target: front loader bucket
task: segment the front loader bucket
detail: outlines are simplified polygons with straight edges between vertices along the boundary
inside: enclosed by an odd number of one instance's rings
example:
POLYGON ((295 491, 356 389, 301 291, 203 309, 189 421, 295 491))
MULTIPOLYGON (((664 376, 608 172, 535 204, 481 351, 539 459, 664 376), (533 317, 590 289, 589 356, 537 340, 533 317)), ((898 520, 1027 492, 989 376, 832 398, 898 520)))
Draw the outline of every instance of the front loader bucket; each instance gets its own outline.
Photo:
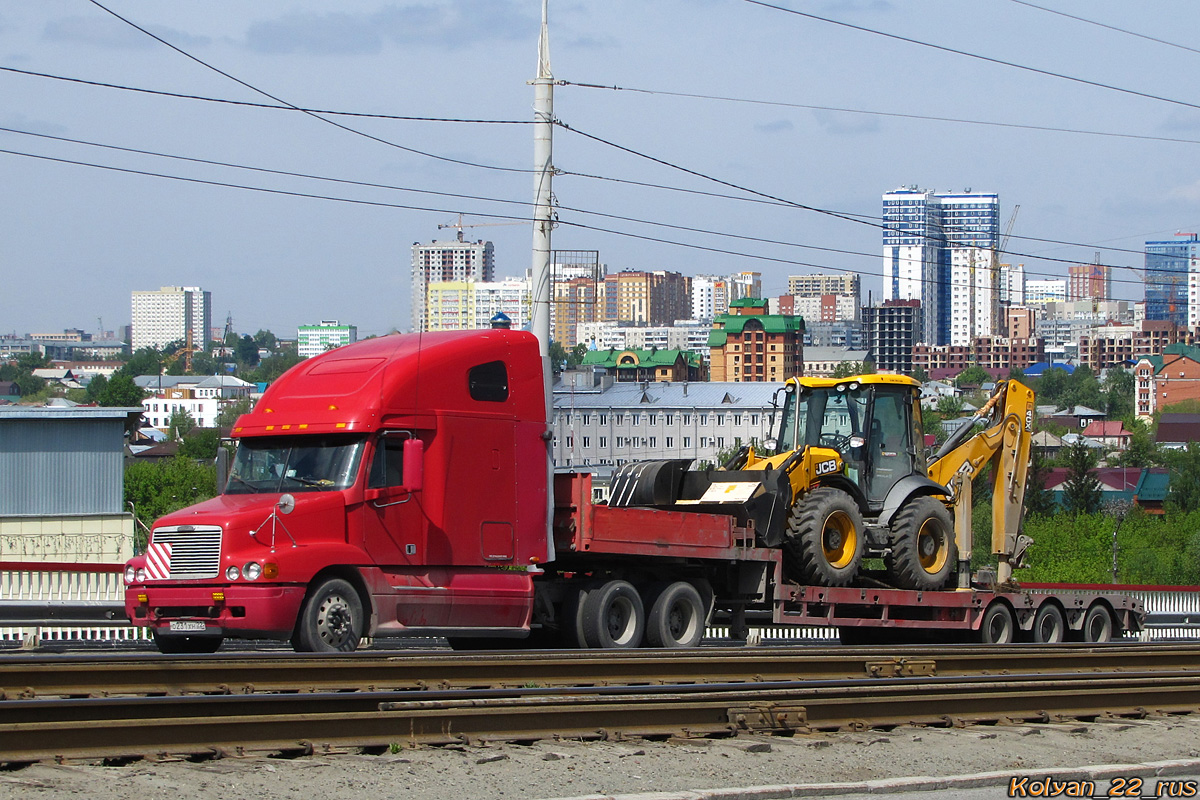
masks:
POLYGON ((788 512, 792 501, 790 480, 784 470, 687 470, 688 459, 625 463, 613 475, 609 505, 615 507, 648 507, 669 510, 734 516, 743 528, 752 522, 761 546, 773 547, 779 545, 785 537, 788 512))

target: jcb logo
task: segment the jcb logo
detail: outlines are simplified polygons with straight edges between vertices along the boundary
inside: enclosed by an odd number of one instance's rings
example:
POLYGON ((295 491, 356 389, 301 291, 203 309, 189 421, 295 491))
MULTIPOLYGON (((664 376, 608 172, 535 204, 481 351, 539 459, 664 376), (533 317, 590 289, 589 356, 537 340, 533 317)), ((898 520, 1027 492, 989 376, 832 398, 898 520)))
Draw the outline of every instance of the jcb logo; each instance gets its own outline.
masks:
POLYGON ((1025 429, 1028 433, 1032 431, 1033 423, 1033 408, 1027 408, 1026 416, 1025 421, 1025 429))
POLYGON ((818 476, 834 473, 837 471, 837 460, 827 460, 816 464, 815 469, 815 474, 818 476))

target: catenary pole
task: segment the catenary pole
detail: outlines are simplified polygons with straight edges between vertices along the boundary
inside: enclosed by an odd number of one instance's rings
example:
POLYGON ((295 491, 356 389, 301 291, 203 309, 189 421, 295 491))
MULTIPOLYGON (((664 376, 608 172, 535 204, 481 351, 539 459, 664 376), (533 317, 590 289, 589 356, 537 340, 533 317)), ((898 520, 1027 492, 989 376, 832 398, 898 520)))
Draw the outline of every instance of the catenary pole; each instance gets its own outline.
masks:
POLYGON ((551 268, 552 190, 553 79, 550 66, 548 32, 548 0, 543 0, 541 26, 538 43, 537 76, 532 82, 535 89, 534 112, 534 210, 533 214, 531 328, 538 340, 542 364, 547 421, 546 444, 547 496, 547 562, 554 559, 553 530, 553 441, 554 417, 550 355, 551 268))

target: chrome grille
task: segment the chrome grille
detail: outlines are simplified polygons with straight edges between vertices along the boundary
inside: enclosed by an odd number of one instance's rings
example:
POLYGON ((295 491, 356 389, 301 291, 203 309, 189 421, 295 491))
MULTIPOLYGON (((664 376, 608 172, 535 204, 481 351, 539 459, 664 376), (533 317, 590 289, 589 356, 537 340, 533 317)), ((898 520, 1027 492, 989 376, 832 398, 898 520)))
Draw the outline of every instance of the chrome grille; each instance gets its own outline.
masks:
POLYGON ((210 579, 218 576, 220 564, 222 529, 216 526, 174 526, 154 529, 151 539, 156 543, 171 543, 170 579, 210 579))

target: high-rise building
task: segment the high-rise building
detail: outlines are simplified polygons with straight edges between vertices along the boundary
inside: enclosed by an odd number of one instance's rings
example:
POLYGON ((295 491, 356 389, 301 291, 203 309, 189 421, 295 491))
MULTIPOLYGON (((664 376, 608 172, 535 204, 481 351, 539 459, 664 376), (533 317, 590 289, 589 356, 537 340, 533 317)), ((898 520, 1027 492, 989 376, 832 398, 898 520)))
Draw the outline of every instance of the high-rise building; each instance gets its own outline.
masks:
POLYGON ((762 298, 762 290, 761 273, 753 271, 742 271, 729 276, 728 280, 730 296, 730 302, 745 298, 762 298))
POLYGON ((529 281, 524 279, 509 278, 499 281, 431 281, 427 287, 426 331, 486 329, 491 327, 491 319, 499 312, 508 316, 514 328, 523 328, 529 323, 531 314, 531 293, 529 281))
POLYGON ((1200 289, 1200 275, 1193 279, 1192 273, 1200 273, 1200 239, 1196 233, 1186 233, 1171 241, 1146 241, 1145 246, 1145 280, 1146 320, 1168 320, 1177 325, 1189 325, 1192 317, 1200 317, 1200 308, 1194 315, 1192 308, 1195 304, 1190 296, 1190 285, 1196 283, 1200 289))
POLYGON ((788 294, 797 297, 818 297, 829 294, 853 296, 857 297, 861 296, 861 279, 859 274, 820 274, 792 275, 788 277, 788 294))
POLYGON ((1111 268, 1106 265, 1096 263, 1092 264, 1069 265, 1068 270, 1068 301, 1091 299, 1105 301, 1111 299, 1111 268))
POLYGON ((606 267, 599 262, 599 252, 595 250, 580 250, 564 251, 554 250, 551 256, 551 339, 568 348, 575 344, 579 339, 578 325, 600 321, 603 306, 601 289, 606 267))
POLYGON ((1041 279, 1037 280, 1026 280, 1025 285, 1025 305, 1043 304, 1050 302, 1064 302, 1067 298, 1067 281, 1063 279, 1041 279))
POLYGON ((174 342, 183 342, 197 349, 205 349, 211 322, 211 293, 196 287, 167 286, 155 291, 132 291, 132 319, 131 352, 144 348, 161 348, 174 342))
POLYGON ((1025 277, 1023 265, 1001 263, 998 268, 998 278, 999 282, 998 291, 999 302, 1003 305, 1010 306, 1022 306, 1025 302, 1025 277))
POLYGON ((868 352, 878 370, 910 375, 913 368, 913 347, 919 343, 920 332, 924 329, 923 311, 918 300, 886 300, 881 306, 863 307, 863 320, 866 331, 868 352))
POLYGON ((698 320, 711 322, 718 315, 727 313, 730 300, 729 284, 726 278, 712 275, 699 275, 692 278, 691 285, 691 318, 698 320))
POLYGON ((855 274, 813 274, 809 275, 793 275, 788 277, 788 294, 778 298, 781 313, 794 313, 805 317, 807 327, 819 322, 832 322, 848 320, 860 321, 861 295, 860 275, 855 274))
POLYGON ((656 271, 624 271, 605 275, 604 298, 605 311, 603 319, 626 324, 667 325, 678 319, 685 319, 689 317, 691 309, 690 279, 678 272, 656 271))
POLYGON ((471 281, 490 282, 494 280, 495 263, 493 243, 484 241, 468 242, 461 240, 461 230, 457 241, 442 242, 436 241, 429 244, 414 243, 412 247, 411 300, 411 328, 414 333, 428 330, 427 291, 430 282, 471 281))
MULTIPOLYGON (((952 251, 961 249, 996 250, 999 245, 999 201, 996 193, 938 193, 911 186, 883 195, 884 300, 918 300, 922 309, 922 327, 918 340, 931 344, 945 344, 950 340, 954 284, 952 277, 952 251)), ((984 316, 995 317, 994 312, 987 312, 984 316)))
POLYGON ((321 320, 317 325, 300 325, 297 330, 297 354, 302 358, 307 358, 315 356, 337 347, 352 343, 357 341, 357 327, 352 325, 343 325, 337 320, 321 320))
POLYGON ((999 326, 998 271, 995 265, 995 250, 963 246, 950 250, 951 268, 950 345, 968 345, 975 337, 987 337, 996 334, 999 326))

